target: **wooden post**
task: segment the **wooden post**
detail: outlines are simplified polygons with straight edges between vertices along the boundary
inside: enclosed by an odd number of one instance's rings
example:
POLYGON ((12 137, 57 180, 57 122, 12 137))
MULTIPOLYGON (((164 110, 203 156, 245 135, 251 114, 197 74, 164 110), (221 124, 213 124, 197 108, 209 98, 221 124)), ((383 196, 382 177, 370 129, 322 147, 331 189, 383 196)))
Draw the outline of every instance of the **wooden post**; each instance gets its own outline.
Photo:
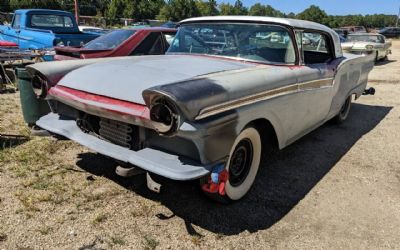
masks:
POLYGON ((78 11, 79 13, 78 8, 78 0, 74 0, 75 14, 76 21, 79 26, 79 14, 78 11))

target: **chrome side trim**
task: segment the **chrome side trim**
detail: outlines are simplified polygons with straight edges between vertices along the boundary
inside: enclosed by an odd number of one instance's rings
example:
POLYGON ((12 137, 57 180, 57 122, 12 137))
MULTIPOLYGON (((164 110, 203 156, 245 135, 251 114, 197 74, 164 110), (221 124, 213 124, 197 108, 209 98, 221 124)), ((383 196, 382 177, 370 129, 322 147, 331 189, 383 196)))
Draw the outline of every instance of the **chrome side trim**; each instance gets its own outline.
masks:
POLYGON ((285 95, 295 93, 311 90, 324 88, 333 86, 333 78, 327 78, 305 82, 295 84, 274 89, 265 91, 255 94, 243 97, 235 100, 229 101, 223 103, 210 106, 205 108, 200 111, 198 116, 196 116, 195 120, 199 120, 230 110, 258 102, 285 95))

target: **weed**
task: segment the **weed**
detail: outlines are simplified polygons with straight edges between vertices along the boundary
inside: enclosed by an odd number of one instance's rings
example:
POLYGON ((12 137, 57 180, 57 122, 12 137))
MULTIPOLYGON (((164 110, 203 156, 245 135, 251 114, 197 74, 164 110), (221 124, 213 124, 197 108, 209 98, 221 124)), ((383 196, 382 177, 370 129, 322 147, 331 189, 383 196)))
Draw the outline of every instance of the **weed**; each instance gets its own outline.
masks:
POLYGON ((122 237, 118 236, 112 236, 111 239, 111 243, 114 245, 125 245, 126 243, 124 239, 122 237))
POLYGON ((43 227, 38 229, 37 231, 41 233, 43 235, 48 235, 52 230, 53 229, 47 226, 45 226, 43 227))
POLYGON ((144 248, 147 250, 152 250, 156 249, 156 248, 159 244, 159 242, 157 240, 150 236, 146 235, 145 237, 144 235, 144 244, 145 244, 144 248))
POLYGON ((108 218, 107 214, 99 214, 93 219, 92 224, 98 224, 104 222, 108 218))

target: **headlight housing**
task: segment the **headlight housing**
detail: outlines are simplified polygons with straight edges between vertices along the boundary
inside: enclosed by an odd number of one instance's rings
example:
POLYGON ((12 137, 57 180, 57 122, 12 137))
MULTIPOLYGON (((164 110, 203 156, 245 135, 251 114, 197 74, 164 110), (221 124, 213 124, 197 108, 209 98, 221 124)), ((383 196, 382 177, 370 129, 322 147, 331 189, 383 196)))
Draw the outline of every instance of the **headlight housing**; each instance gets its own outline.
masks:
POLYGON ((162 98, 156 100, 151 104, 150 111, 150 118, 153 123, 154 129, 158 132, 165 135, 170 135, 174 134, 177 130, 179 126, 180 122, 180 116, 178 111, 176 107, 172 102, 162 98))
POLYGON ((368 50, 373 50, 374 46, 372 45, 367 45, 364 47, 368 50))
POLYGON ((47 95, 48 90, 49 88, 47 80, 38 75, 35 75, 32 79, 32 83, 31 81, 32 87, 34 92, 38 99, 39 98, 44 99, 47 95))

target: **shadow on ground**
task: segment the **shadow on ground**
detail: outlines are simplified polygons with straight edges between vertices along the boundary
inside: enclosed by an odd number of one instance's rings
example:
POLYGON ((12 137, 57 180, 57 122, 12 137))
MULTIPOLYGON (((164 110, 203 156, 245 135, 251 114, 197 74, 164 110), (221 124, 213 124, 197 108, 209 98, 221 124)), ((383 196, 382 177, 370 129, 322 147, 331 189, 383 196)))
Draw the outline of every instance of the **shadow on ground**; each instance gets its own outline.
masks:
MULTIPOLYGON (((351 148, 361 137, 373 129, 390 111, 392 107, 373 106, 358 104, 354 104, 349 118, 344 124, 339 126, 328 123, 285 149, 272 155, 261 167, 255 185, 244 199, 231 205, 221 205, 209 200, 199 191, 198 182, 177 182, 163 179, 163 191, 160 195, 153 193, 146 188, 144 175, 126 179, 116 176, 114 172, 115 162, 97 154, 86 153, 80 155, 81 159, 76 163, 79 167, 95 175, 104 176, 133 191, 147 198, 161 202, 177 216, 185 220, 188 233, 194 235, 198 234, 191 225, 196 225, 213 232, 228 235, 236 234, 246 230, 252 232, 269 228, 283 217, 303 199, 307 194, 335 165, 351 148)), ((163 220, 168 220, 172 216, 160 214, 156 216, 163 220)))
POLYGON ((18 135, 0 134, 0 150, 15 147, 29 141, 30 138, 26 136, 18 135))
POLYGON ((385 60, 379 61, 375 63, 375 66, 382 66, 396 62, 398 61, 396 60, 392 60, 388 59, 390 60, 385 60))

